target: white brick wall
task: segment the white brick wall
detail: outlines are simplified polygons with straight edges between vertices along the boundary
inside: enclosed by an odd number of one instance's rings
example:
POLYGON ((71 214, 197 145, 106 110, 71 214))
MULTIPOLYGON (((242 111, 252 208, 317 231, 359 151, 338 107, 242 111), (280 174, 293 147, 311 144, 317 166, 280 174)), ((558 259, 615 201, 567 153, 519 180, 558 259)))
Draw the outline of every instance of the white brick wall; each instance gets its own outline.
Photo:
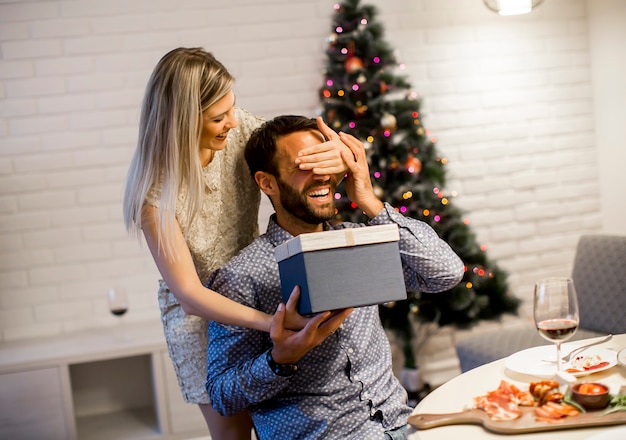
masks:
MULTIPOLYGON (((0 1, 0 11, 0 340, 12 340, 117 324, 106 308, 105 293, 111 284, 124 284, 132 294, 128 321, 157 318, 156 290, 158 275, 148 251, 126 235, 120 215, 124 176, 134 147, 139 105, 149 72, 164 53, 177 45, 203 46, 215 53, 237 77, 238 104, 266 118, 282 112, 315 115, 333 0, 123 1, 82 0, 0 1)), ((586 8, 585 0, 550 0, 530 16, 504 19, 486 10, 478 0, 373 0, 386 27, 386 37, 396 51, 415 90, 424 100, 423 121, 439 142, 439 151, 450 159, 448 192, 459 192, 453 202, 464 208, 481 243, 487 244, 491 257, 508 270, 513 292, 527 299, 532 281, 545 274, 568 274, 576 240, 580 234, 602 229, 593 124, 586 8)))

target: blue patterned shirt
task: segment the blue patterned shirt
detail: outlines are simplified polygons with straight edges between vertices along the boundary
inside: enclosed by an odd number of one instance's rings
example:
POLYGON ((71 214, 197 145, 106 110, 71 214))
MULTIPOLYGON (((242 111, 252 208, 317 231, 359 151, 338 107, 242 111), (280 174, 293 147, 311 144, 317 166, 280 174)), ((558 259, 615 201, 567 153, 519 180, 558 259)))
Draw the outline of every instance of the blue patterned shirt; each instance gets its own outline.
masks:
MULTIPOLYGON (((209 333, 207 389, 214 408, 223 415, 232 415, 248 408, 260 439, 383 439, 385 431, 405 425, 412 408, 407 405, 407 395, 392 372, 390 346, 379 317, 377 306, 355 308, 336 332, 300 359, 298 373, 290 377, 276 376, 269 367, 264 354, 273 347, 268 333, 210 322, 209 333)), ((274 254, 274 248, 293 237, 270 219, 267 231, 211 277, 208 283, 212 289, 236 301, 272 315, 282 299, 278 266, 274 254)), ((400 252, 407 289, 434 292, 448 290, 459 282, 463 274, 463 262, 428 224, 400 215, 386 203, 385 208, 368 224, 372 225, 397 223, 400 234, 400 252)), ((366 225, 345 222, 335 226, 325 223, 324 230, 361 227, 366 225)))

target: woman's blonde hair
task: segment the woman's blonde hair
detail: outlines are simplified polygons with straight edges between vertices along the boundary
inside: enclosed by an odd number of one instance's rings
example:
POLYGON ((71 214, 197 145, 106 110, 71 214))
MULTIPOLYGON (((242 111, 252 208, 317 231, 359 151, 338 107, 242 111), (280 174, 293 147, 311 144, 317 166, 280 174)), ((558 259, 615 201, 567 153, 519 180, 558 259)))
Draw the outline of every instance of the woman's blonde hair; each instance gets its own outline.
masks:
POLYGON ((132 234, 139 237, 142 223, 141 213, 149 191, 161 187, 158 203, 158 239, 159 249, 163 248, 171 258, 175 258, 173 226, 182 219, 181 229, 185 231, 192 222, 200 206, 203 191, 202 166, 199 155, 202 112, 222 98, 232 90, 234 79, 223 65, 210 53, 200 48, 177 48, 163 56, 156 66, 147 84, 140 115, 138 142, 128 172, 124 196, 123 212, 126 228, 132 234), (177 207, 181 214, 177 220, 177 207))

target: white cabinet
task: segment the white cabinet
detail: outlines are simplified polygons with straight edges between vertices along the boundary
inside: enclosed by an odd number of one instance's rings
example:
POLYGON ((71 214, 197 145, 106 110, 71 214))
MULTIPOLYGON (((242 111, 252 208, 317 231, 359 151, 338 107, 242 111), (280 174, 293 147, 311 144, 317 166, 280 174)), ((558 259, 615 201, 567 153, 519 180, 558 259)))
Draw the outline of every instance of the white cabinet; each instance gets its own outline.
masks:
POLYGON ((39 438, 48 440, 83 439, 93 440, 128 439, 179 439, 209 436, 204 420, 197 406, 183 401, 167 351, 159 322, 127 326, 128 340, 122 340, 104 329, 57 337, 0 344, 0 438, 14 440, 39 438))

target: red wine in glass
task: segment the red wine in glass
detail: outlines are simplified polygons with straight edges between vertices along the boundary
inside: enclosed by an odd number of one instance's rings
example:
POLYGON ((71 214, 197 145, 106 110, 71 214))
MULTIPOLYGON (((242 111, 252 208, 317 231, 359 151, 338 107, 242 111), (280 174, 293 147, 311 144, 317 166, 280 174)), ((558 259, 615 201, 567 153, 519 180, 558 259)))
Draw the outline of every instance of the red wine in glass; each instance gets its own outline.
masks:
POLYGON ((550 341, 565 340, 572 336, 576 332, 578 325, 576 321, 568 319, 556 319, 552 320, 547 320, 537 323, 537 329, 542 336, 550 341))
POLYGON ((118 316, 122 316, 126 313, 128 309, 126 308, 116 308, 110 310, 113 315, 118 316))
POLYGON ((109 289, 107 298, 110 312, 115 316, 120 317, 121 337, 122 340, 127 340, 128 338, 125 327, 123 316, 128 310, 128 300, 126 292, 124 288, 119 287, 115 287, 109 289))

